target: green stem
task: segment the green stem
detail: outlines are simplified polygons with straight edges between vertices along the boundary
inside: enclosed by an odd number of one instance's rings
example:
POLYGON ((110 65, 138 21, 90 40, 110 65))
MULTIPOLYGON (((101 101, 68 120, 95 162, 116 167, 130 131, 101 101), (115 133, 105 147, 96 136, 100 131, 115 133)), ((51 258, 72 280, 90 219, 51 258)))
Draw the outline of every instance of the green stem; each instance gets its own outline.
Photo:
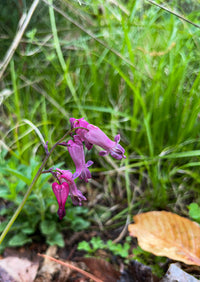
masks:
MULTIPOLYGON (((125 172, 125 183, 127 195, 127 196, 128 212, 130 216, 131 213, 131 191, 130 184, 129 173, 128 169, 126 169, 125 172)), ((129 163, 128 162, 128 157, 125 161, 126 167, 128 167, 129 163)))
POLYGON ((0 237, 0 244, 1 244, 6 235, 20 213, 25 204, 37 181, 39 177, 42 173, 43 169, 45 166, 50 156, 56 147, 74 130, 70 130, 58 141, 57 141, 51 149, 46 155, 37 173, 34 178, 25 195, 21 203, 8 223, 6 227, 2 233, 0 237))

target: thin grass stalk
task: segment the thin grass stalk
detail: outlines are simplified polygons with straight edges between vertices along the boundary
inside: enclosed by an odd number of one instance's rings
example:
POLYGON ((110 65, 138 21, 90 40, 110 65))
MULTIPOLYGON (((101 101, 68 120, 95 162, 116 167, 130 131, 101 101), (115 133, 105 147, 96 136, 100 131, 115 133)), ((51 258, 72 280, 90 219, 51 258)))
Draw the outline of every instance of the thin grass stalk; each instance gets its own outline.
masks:
MULTIPOLYGON (((16 77, 15 69, 14 65, 14 61, 12 59, 10 66, 11 75, 13 87, 15 103, 15 107, 17 119, 17 123, 20 123, 21 119, 20 106, 20 102, 18 90, 17 86, 16 77)), ((16 139, 17 149, 19 154, 21 157, 21 148, 19 140, 19 130, 18 126, 16 126, 14 131, 15 141, 16 139)))

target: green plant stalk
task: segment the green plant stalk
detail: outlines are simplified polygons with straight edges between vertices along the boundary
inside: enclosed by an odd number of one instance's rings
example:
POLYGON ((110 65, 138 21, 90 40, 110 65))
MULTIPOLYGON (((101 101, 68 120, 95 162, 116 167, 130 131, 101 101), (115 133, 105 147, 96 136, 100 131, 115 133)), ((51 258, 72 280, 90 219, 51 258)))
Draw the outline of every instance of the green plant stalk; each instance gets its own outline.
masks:
POLYGON ((28 189, 21 203, 8 223, 6 227, 2 233, 0 237, 0 244, 1 244, 6 235, 20 213, 24 206, 27 200, 35 185, 39 177, 42 173, 43 169, 45 166, 50 156, 56 147, 74 130, 70 130, 58 141, 57 141, 51 149, 46 155, 46 156, 43 161, 31 184, 28 189))
MULTIPOLYGON (((128 210, 128 214, 131 215, 131 195, 130 182, 128 169, 126 170, 125 171, 125 183, 127 195, 128 210)), ((126 166, 128 166, 128 157, 125 161, 126 166)))

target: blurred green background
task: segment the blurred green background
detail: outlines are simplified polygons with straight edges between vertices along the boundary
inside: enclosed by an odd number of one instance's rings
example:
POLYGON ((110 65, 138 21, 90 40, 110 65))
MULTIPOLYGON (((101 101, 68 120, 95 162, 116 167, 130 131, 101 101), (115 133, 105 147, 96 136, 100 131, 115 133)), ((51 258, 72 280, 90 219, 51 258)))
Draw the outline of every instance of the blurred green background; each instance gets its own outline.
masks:
MULTIPOLYGON (((122 228, 126 222, 130 221, 130 216, 140 211, 157 210, 165 209, 188 216, 188 206, 192 203, 200 204, 199 188, 200 182, 199 170, 200 142, 200 75, 199 71, 200 45, 200 29, 146 1, 137 0, 133 1, 76 1, 58 0, 53 2, 54 8, 48 0, 40 1, 16 50, 0 82, 0 149, 1 155, 0 164, 1 230, 3 230, 7 221, 21 201, 45 154, 41 141, 42 137, 49 142, 49 148, 70 128, 69 117, 84 117, 87 121, 100 127, 112 140, 119 132, 121 136, 121 145, 125 148, 127 159, 120 162, 112 159, 99 157, 97 149, 86 153, 86 160, 92 159, 95 163, 91 168, 93 179, 86 185, 81 182, 77 183, 88 198, 88 202, 82 207, 72 207, 70 199, 67 203, 67 214, 63 225, 57 221, 56 208, 57 203, 51 190, 52 179, 47 175, 41 177, 21 215, 17 220, 4 244, 13 246, 40 239, 39 235, 45 237, 48 244, 57 244, 64 247, 62 232, 72 232, 92 226, 102 229, 122 228), (53 226, 51 232, 47 228, 51 222, 53 226)), ((19 29, 20 18, 28 12, 33 1, 19 0, 8 1, 2 0, 0 4, 0 56, 1 62, 19 29)), ((175 1, 156 1, 198 25, 200 16, 200 1, 175 1)), ((74 170, 74 166, 65 148, 57 148, 50 159, 47 168, 54 166, 74 170)))

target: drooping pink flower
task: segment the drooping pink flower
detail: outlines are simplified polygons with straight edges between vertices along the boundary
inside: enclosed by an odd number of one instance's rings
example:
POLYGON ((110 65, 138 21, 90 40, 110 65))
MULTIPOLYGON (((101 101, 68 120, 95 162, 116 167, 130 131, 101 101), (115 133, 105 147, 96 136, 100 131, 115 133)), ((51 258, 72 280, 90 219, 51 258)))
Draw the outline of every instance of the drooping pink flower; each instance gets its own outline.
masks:
POLYGON ((88 167, 92 165, 93 163, 91 160, 86 163, 85 162, 85 157, 84 152, 83 145, 79 136, 75 135, 74 138, 74 142, 73 140, 69 140, 67 144, 67 147, 70 155, 76 167, 76 171, 73 175, 73 178, 79 177, 79 178, 84 180, 84 181, 88 182, 88 178, 89 180, 91 178, 91 174, 88 168, 88 167))
POLYGON ((124 148, 119 144, 120 138, 120 134, 116 135, 114 141, 115 139, 115 142, 108 138, 108 136, 99 128, 91 124, 90 123, 87 127, 88 131, 85 133, 84 138, 90 143, 98 146, 104 149, 106 151, 101 151, 99 154, 102 156, 108 155, 110 153, 111 156, 116 159, 121 160, 122 158, 126 158, 124 154, 125 152, 124 148))
POLYGON ((118 160, 122 160, 120 159, 125 158, 127 157, 124 155, 125 151, 123 147, 119 144, 120 138, 120 134, 119 134, 117 135, 116 135, 114 139, 115 141, 115 145, 112 147, 107 147, 107 149, 105 145, 104 149, 107 151, 103 151, 99 152, 99 155, 104 156, 110 153, 110 155, 114 158, 118 160))
POLYGON ((65 205, 67 198, 69 194, 69 185, 65 182, 61 183, 63 184, 57 184, 59 183, 55 182, 52 185, 52 189, 56 197, 59 207, 57 214, 61 220, 65 215, 66 214, 65 209, 65 205))
POLYGON ((84 141, 87 148, 89 150, 91 149, 93 145, 95 145, 99 146, 105 150, 106 151, 102 151, 99 153, 102 157, 103 156, 110 154, 113 158, 120 160, 123 158, 126 158, 124 154, 125 152, 124 148, 119 144, 120 138, 120 134, 116 135, 114 141, 115 139, 115 142, 108 138, 108 136, 98 127, 91 124, 90 124, 83 119, 85 118, 78 119, 70 118, 71 128, 75 128, 80 126, 85 128, 88 130, 82 129, 77 129, 75 132, 80 138, 81 141, 84 141))
POLYGON ((76 185, 74 181, 73 174, 68 170, 64 170, 56 169, 57 171, 57 176, 59 180, 61 183, 66 182, 69 186, 69 194, 71 198, 74 205, 80 205, 81 207, 83 199, 84 200, 87 200, 83 195, 80 190, 78 190, 76 185))

